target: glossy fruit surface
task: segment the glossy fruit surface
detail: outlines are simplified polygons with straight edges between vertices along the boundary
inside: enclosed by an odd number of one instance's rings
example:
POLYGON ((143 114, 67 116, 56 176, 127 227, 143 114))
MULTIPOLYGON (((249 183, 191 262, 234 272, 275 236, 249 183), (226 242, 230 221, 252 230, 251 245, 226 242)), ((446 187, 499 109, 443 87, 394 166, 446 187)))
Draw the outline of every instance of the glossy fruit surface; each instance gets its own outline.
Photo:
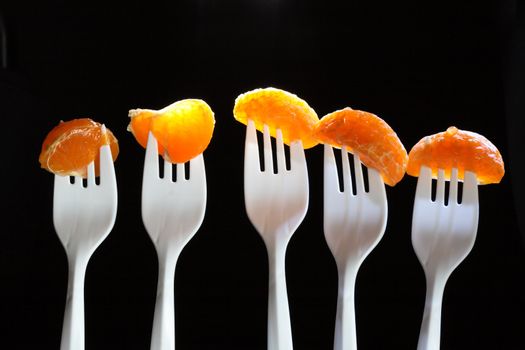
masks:
POLYGON ((98 164, 100 147, 105 144, 109 144, 112 152, 113 161, 118 157, 119 149, 117 140, 110 130, 106 128, 104 132, 101 124, 88 118, 81 118, 68 121, 62 121, 48 133, 43 143, 39 159, 41 167, 57 175, 68 176, 87 176, 87 166, 90 162, 95 161, 95 172, 98 177, 98 164))
POLYGON ((348 151, 359 156, 360 160, 365 166, 373 168, 380 172, 385 183, 392 186, 399 182, 404 176, 408 159, 406 150, 395 132, 384 120, 371 113, 352 109, 347 107, 324 116, 315 127, 315 135, 320 142, 339 148, 345 146, 348 151))
POLYGON ((288 145, 295 140, 301 140, 304 148, 310 148, 318 144, 317 140, 312 136, 313 128, 319 119, 316 113, 304 100, 293 94, 286 91, 269 87, 271 88, 257 89, 253 90, 240 95, 236 99, 233 113, 236 120, 244 124, 250 119, 254 121, 256 129, 262 132, 265 124, 269 127, 271 136, 276 137, 276 129, 281 129, 284 143, 288 145))
POLYGON ((450 178, 451 168, 458 168, 458 178, 463 180, 465 171, 470 171, 476 173, 479 184, 499 183, 505 173, 503 160, 499 151, 486 137, 474 132, 461 130, 455 127, 451 126, 446 131, 427 136, 421 139, 412 149, 409 154, 409 160, 407 170, 408 175, 418 176, 422 165, 429 166, 432 170, 433 176, 437 178, 437 168, 444 169, 446 179, 450 178))
POLYGON ((129 111, 129 115, 131 119, 128 129, 133 134, 140 145, 145 148, 147 144, 148 135, 151 130, 158 142, 159 154, 172 163, 183 163, 188 161, 200 154, 207 148, 211 140, 213 134, 215 123, 214 113, 205 101, 197 99, 184 99, 176 102, 160 110, 142 109, 134 109, 129 111))

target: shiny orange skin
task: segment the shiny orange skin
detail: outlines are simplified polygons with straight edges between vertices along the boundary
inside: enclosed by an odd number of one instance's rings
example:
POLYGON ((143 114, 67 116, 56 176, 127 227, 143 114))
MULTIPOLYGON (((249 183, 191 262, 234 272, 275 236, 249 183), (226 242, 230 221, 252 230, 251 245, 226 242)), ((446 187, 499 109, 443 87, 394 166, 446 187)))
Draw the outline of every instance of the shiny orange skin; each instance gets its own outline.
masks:
POLYGON ((49 132, 43 142, 39 160, 41 167, 57 175, 66 176, 76 176, 87 177, 87 165, 95 160, 95 166, 96 176, 100 175, 98 169, 100 147, 106 144, 110 145, 113 160, 115 161, 119 152, 119 149, 117 140, 110 130, 106 128, 106 134, 103 134, 101 129, 102 125, 88 118, 81 118, 68 121, 62 121, 49 132))
POLYGON ((470 171, 475 173, 479 184, 499 183, 505 173, 503 160, 501 155, 497 148, 487 139, 483 136, 474 132, 460 130, 452 126, 445 131, 422 138, 410 151, 407 173, 413 176, 419 176, 419 172, 422 164, 432 169, 433 176, 437 177, 438 168, 445 170, 445 179, 450 179, 451 168, 458 168, 458 177, 461 181, 464 177, 464 171, 470 171))
POLYGON ((214 114, 210 107, 203 100, 195 99, 184 99, 176 102, 160 110, 140 109, 129 110, 129 115, 131 120, 127 130, 131 131, 141 146, 146 147, 150 130, 157 140, 158 144, 158 152, 168 161, 175 163, 183 163, 188 161, 202 153, 208 146, 212 137, 215 123, 214 114))
POLYGON ((270 87, 269 88, 257 89, 247 92, 238 96, 235 102, 233 113, 236 120, 246 125, 249 120, 253 120, 255 124, 256 129, 262 132, 265 124, 268 125, 271 136, 276 137, 276 129, 281 129, 284 143, 288 145, 297 140, 301 140, 304 149, 310 148, 318 144, 318 141, 313 137, 312 133, 315 125, 319 119, 315 111, 306 102, 295 95, 286 91, 270 87))
POLYGON ((371 113, 352 109, 347 107, 324 116, 315 127, 315 135, 320 142, 338 148, 345 146, 348 151, 359 156, 361 162, 366 166, 374 169, 381 173, 383 180, 387 185, 394 186, 403 178, 408 160, 407 152, 397 135, 385 121, 371 113))

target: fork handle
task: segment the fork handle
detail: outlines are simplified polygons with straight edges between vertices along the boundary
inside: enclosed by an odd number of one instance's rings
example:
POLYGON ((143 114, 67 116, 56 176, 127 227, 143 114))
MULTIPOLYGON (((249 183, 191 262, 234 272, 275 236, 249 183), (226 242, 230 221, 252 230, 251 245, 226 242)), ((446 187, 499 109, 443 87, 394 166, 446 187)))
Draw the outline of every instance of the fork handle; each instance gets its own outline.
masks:
POLYGON ((83 350, 85 347, 85 335, 84 330, 85 326, 84 313, 84 283, 87 264, 88 259, 72 258, 69 259, 68 285, 66 303, 63 323, 60 350, 83 350))
POLYGON ((175 350, 175 320, 174 287, 175 270, 177 257, 170 257, 172 258, 159 259, 159 271, 157 292, 151 340, 151 350, 175 350))
POLYGON ((440 350, 440 344, 441 314, 443 296, 446 280, 438 279, 432 276, 427 277, 427 287, 424 311, 419 338, 418 343, 417 350, 440 350))
POLYGON ((343 270, 338 270, 338 294, 336 316, 334 338, 334 350, 357 350, 356 320, 355 319, 355 286, 357 274, 357 269, 348 268, 343 270))
POLYGON ((281 244, 268 245, 269 267, 269 284, 268 307, 268 339, 267 350, 289 350, 293 349, 293 345, 289 309, 286 284, 285 265, 286 243, 281 244))

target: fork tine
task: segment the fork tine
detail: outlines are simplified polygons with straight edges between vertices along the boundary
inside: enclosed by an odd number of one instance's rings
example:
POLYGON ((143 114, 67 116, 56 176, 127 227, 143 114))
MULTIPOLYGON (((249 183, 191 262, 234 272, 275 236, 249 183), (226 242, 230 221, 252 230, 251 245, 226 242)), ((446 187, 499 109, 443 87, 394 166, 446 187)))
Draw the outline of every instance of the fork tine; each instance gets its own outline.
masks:
POLYGON ((188 179, 192 181, 198 181, 200 182, 206 179, 205 174, 205 167, 203 154, 199 154, 199 155, 191 160, 190 161, 189 174, 188 179))
POLYGON ((80 187, 82 187, 82 177, 78 176, 74 176, 74 182, 73 186, 80 187))
POLYGON ((264 124, 263 140, 264 150, 264 168, 265 172, 272 172, 273 170, 273 162, 272 153, 271 138, 270 134, 269 127, 268 125, 264 124))
POLYGON ((305 157, 304 149, 301 140, 296 140, 291 143, 290 148, 290 171, 296 172, 300 172, 303 174, 307 174, 307 165, 305 157))
MULTIPOLYGON (((100 147, 100 157, 99 161, 100 167, 99 171, 100 175, 100 184, 103 184, 104 181, 109 181, 109 185, 116 188, 115 172, 111 150, 109 143, 104 145, 100 147)), ((105 125, 102 125, 101 132, 107 137, 106 133, 106 129, 105 125)))
POLYGON ((343 191, 345 192, 352 193, 353 191, 351 177, 351 172, 349 164, 348 154, 347 150, 345 146, 344 145, 341 149, 342 168, 343 176, 343 191))
MULTIPOLYGON (((260 171, 259 151, 257 138, 255 124, 253 120, 248 120, 246 132, 245 148, 244 161, 245 166, 245 170, 251 171, 251 169, 256 169, 260 171)), ((192 171, 190 168, 190 172, 192 171)))
POLYGON ((112 156, 111 150, 109 145, 103 145, 100 150, 100 185, 109 180, 109 185, 116 187, 115 172, 112 156))
POLYGON ((177 163, 176 166, 176 180, 177 182, 181 182, 186 180, 185 169, 185 163, 177 163))
POLYGON ((458 181, 458 169, 456 168, 452 168, 451 172, 450 183, 450 187, 448 203, 449 205, 452 203, 457 204, 458 181))
POLYGON ((285 153, 283 140, 282 131, 281 129, 277 129, 276 134, 276 145, 277 167, 277 172, 282 172, 286 171, 286 168, 285 153))
POLYGON ((373 168, 367 168, 368 170, 368 182, 369 192, 375 192, 379 190, 383 190, 384 192, 385 186, 383 180, 380 173, 375 169, 373 168))
POLYGON ((325 197, 327 194, 340 193, 339 186, 339 179, 338 179, 336 162, 334 154, 333 149, 330 145, 325 144, 324 147, 324 191, 325 197))
POLYGON ((438 169, 438 175, 436 191, 436 197, 435 201, 436 203, 440 203, 444 205, 445 201, 445 182, 444 169, 439 168, 441 169, 438 169))
MULTIPOLYGON (((164 157, 163 174, 163 179, 167 181, 172 181, 172 170, 173 164, 166 159, 167 152, 166 152, 164 157)), ((178 176, 178 171, 177 174, 178 176)))
POLYGON ((70 185, 70 176, 67 176, 55 175, 54 185, 55 191, 58 189, 65 187, 70 185))
POLYGON ((359 155, 355 154, 354 156, 353 154, 354 164, 355 177, 356 187, 356 194, 364 192, 364 183, 363 179, 362 166, 361 164, 359 155))
POLYGON ((462 200, 462 204, 467 204, 478 205, 478 193, 477 184, 478 186, 477 178, 475 173, 469 171, 465 171, 464 178, 463 191, 462 200))
POLYGON ((158 146, 157 141, 153 135, 151 131, 149 133, 147 145, 146 149, 145 160, 144 173, 143 175, 145 179, 159 178, 159 173, 158 150, 158 146))
POLYGON ((416 198, 431 200, 432 184, 432 170, 426 166, 422 166, 419 175, 417 183, 416 192, 416 198))
POLYGON ((93 186, 96 184, 95 179, 95 166, 93 161, 89 163, 87 167, 87 178, 88 188, 89 186, 93 186))

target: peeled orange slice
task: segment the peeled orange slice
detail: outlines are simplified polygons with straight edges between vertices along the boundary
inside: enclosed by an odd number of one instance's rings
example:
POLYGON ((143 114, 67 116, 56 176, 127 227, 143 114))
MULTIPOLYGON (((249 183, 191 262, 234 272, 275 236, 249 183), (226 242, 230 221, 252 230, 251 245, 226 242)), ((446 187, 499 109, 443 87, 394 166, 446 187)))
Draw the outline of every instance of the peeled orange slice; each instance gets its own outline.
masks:
POLYGON ((460 130, 452 126, 445 131, 422 138, 412 149, 409 154, 409 160, 407 170, 408 175, 419 176, 419 172, 422 164, 432 169, 433 176, 437 177, 438 168, 445 170, 445 179, 450 179, 451 168, 458 168, 458 178, 463 180, 465 171, 470 171, 475 173, 479 184, 499 183, 504 174, 504 164, 500 153, 496 147, 487 139, 483 136, 473 132, 460 130))
POLYGON ((253 120, 255 125, 256 129, 262 132, 264 128, 264 124, 268 125, 270 131, 270 135, 276 137, 276 129, 281 129, 284 143, 288 145, 295 140, 301 140, 304 149, 311 148, 319 143, 312 135, 313 129, 319 119, 315 111, 303 100, 297 96, 286 91, 274 88, 267 88, 263 89, 256 89, 237 96, 233 112, 235 119, 244 124, 247 124, 249 119, 253 120))
POLYGON ((88 118, 81 118, 68 121, 62 121, 50 131, 44 140, 39 158, 41 167, 57 175, 68 176, 87 176, 87 165, 95 160, 95 167, 96 175, 98 176, 99 151, 101 146, 109 143, 114 161, 119 153, 118 141, 109 129, 105 128, 105 135, 102 131, 102 125, 88 118))
POLYGON ((152 132, 158 142, 158 152, 167 160, 173 163, 183 163, 188 161, 200 154, 208 147, 212 137, 215 123, 214 114, 208 104, 202 100, 196 99, 185 99, 174 103, 160 110, 142 109, 134 109, 129 111, 129 116, 131 120, 128 128, 142 147, 146 148, 149 132, 152 132))
POLYGON ((348 151, 359 156, 360 160, 365 166, 376 169, 382 176, 384 182, 392 187, 403 178, 408 160, 407 153, 403 145, 397 135, 387 123, 375 115, 367 112, 352 109, 347 107, 324 116, 316 125, 315 134, 319 141, 337 148, 345 146, 348 151))

